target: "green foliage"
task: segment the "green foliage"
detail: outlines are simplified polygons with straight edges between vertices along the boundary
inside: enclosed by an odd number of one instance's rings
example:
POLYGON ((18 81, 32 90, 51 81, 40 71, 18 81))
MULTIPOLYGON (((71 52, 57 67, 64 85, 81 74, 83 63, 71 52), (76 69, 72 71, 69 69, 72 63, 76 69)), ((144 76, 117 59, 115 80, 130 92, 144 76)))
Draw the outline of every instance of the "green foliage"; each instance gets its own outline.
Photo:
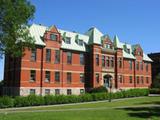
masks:
POLYGON ((150 94, 160 94, 160 88, 151 88, 149 91, 150 94))
POLYGON ((152 87, 155 88, 160 88, 160 72, 159 75, 158 73, 152 83, 152 87))
POLYGON ((1 55, 5 53, 17 57, 21 56, 25 47, 32 48, 34 47, 34 40, 29 33, 28 26, 28 24, 29 20, 33 19, 33 16, 35 11, 35 7, 27 0, 0 0, 0 40, 0 53, 1 55))
POLYGON ((24 96, 19 96, 15 97, 14 102, 14 106, 17 107, 32 106, 44 105, 45 104, 44 97, 40 96, 32 95, 28 95, 30 96, 22 97, 24 96))
MULTIPOLYGON (((18 96, 14 98, 8 97, 1 97, 0 100, 0 108, 13 107, 13 106, 16 107, 33 106, 44 105, 64 104, 73 103, 83 102, 96 101, 101 100, 105 100, 109 99, 110 93, 102 92, 104 93, 99 93, 83 94, 78 96, 76 95, 55 95, 57 96, 51 95, 41 96, 31 95, 23 97, 24 96, 18 96)), ((131 97, 146 96, 149 94, 149 90, 147 89, 128 89, 130 90, 126 90, 114 93, 111 93, 111 97, 112 99, 127 98, 131 97)))
POLYGON ((0 97, 0 108, 7 108, 15 106, 14 105, 13 99, 12 98, 7 96, 2 96, 4 97, 0 97))
POLYGON ((94 88, 89 92, 92 93, 96 93, 107 92, 107 91, 106 87, 102 86, 99 87, 95 88, 94 88))

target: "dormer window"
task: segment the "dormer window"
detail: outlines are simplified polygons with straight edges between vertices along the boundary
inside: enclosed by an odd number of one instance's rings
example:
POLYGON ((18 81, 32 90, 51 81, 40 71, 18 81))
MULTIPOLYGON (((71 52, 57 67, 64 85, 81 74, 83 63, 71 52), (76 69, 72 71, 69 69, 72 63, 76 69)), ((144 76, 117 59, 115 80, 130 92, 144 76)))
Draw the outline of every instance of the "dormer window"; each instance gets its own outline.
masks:
POLYGON ((106 44, 106 48, 111 49, 112 49, 112 46, 110 44, 106 44))
POLYGON ((78 45, 83 46, 83 40, 79 39, 78 40, 78 45))
POLYGON ((54 41, 57 39, 57 35, 53 34, 50 34, 50 39, 54 41))
POLYGON ((140 56, 141 54, 141 52, 139 50, 137 54, 140 56))
POLYGON ((67 44, 71 44, 71 38, 70 37, 66 37, 65 40, 66 45, 67 44))
POLYGON ((130 49, 127 49, 127 53, 131 54, 130 53, 130 49))

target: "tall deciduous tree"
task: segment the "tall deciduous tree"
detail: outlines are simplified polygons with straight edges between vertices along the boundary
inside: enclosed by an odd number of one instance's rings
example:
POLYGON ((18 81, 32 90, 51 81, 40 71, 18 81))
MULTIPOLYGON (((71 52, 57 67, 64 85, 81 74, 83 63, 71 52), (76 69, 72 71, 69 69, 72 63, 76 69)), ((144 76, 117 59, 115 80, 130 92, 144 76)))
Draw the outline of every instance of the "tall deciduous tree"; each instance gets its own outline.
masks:
POLYGON ((25 0, 0 0, 0 55, 7 54, 9 54, 16 57, 19 56, 21 56, 23 53, 24 48, 28 47, 29 48, 35 47, 34 46, 34 39, 30 36, 28 28, 29 24, 29 21, 33 19, 35 10, 35 8, 29 1, 25 0))

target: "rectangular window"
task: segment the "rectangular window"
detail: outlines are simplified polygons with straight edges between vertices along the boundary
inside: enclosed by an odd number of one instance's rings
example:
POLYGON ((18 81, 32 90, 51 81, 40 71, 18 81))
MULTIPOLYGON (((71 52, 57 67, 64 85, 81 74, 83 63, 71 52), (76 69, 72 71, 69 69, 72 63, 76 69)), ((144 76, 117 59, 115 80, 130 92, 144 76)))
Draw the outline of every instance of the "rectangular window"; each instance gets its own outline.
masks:
POLYGON ((35 70, 31 70, 30 73, 30 80, 31 82, 35 82, 36 80, 36 71, 35 70))
POLYGON ((143 84, 144 83, 143 76, 141 76, 141 83, 143 84))
POLYGON ((70 64, 72 63, 72 53, 71 52, 67 52, 67 63, 70 64))
POLYGON ((55 72, 55 81, 56 83, 60 83, 60 72, 55 72))
POLYGON ((71 44, 71 38, 70 37, 66 37, 65 40, 66 45, 67 44, 71 44))
POLYGON ((96 82, 99 83, 99 75, 100 74, 96 73, 96 82))
POLYGON ((36 61, 36 53, 37 55, 36 49, 32 49, 31 52, 31 61, 36 61))
POLYGON ((71 84, 72 80, 72 76, 70 72, 67 72, 67 83, 70 84, 71 84))
POLYGON ((60 89, 55 89, 55 95, 60 95, 60 89))
POLYGON ((83 46, 83 40, 79 39, 78 41, 78 45, 83 46))
POLYGON ((46 71, 45 74, 45 82, 50 82, 50 71, 46 71))
POLYGON ((139 62, 137 60, 136 65, 136 69, 139 70, 139 62))
POLYGON ((143 61, 141 61, 140 64, 141 70, 143 70, 143 61))
POLYGON ((83 65, 84 65, 84 54, 82 53, 80 53, 80 64, 83 65))
POLYGON ((56 65, 58 63, 60 63, 60 50, 55 50, 55 61, 56 65))
POLYGON ((71 89, 67 89, 67 95, 71 95, 72 94, 72 90, 71 89))
POLYGON ((96 64, 98 67, 99 63, 99 56, 100 55, 96 54, 96 64))
POLYGON ((146 72, 148 72, 148 63, 146 63, 146 72))
POLYGON ((119 82, 122 83, 123 83, 123 79, 122 75, 117 76, 119 77, 119 82))
POLYGON ((51 50, 50 49, 46 49, 46 62, 50 62, 51 60, 51 50))
POLYGON ((129 79, 129 83, 132 83, 132 76, 130 76, 129 79))
POLYGON ((45 89, 45 95, 50 95, 50 89, 45 89))
POLYGON ((105 67, 105 56, 103 54, 102 59, 102 67, 105 67))
POLYGON ((122 58, 119 58, 118 62, 119 68, 122 68, 122 58))
POLYGON ((108 68, 110 66, 109 57, 106 57, 106 64, 108 68))
POLYGON ((80 89, 80 94, 84 94, 85 93, 84 89, 80 89))
POLYGON ((127 53, 131 54, 130 53, 130 49, 127 49, 127 53))
POLYGON ((131 71, 132 69, 132 62, 133 61, 129 60, 129 67, 131 71))
POLYGON ((84 83, 85 79, 84 77, 84 73, 80 73, 80 82, 83 83, 84 83))
POLYGON ((149 77, 146 77, 146 82, 148 85, 149 81, 149 77))
POLYGON ((137 76, 137 84, 139 84, 139 76, 137 76))
POLYGON ((50 39, 54 41, 57 39, 57 35, 53 34, 50 34, 50 39))
POLYGON ((113 69, 114 65, 114 57, 109 58, 112 60, 110 60, 111 62, 111 66, 113 69))
POLYGON ((36 91, 35 93, 35 89, 30 89, 30 95, 35 95, 36 91))

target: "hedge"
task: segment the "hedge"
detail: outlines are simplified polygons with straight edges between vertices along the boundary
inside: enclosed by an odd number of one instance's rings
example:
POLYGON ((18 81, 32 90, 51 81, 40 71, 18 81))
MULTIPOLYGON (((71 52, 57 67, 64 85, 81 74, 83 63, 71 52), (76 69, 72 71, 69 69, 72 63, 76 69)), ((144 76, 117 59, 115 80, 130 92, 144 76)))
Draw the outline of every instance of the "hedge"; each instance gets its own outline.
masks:
POLYGON ((151 88, 149 91, 150 94, 160 94, 160 88, 151 88))
MULTIPOLYGON (((110 93, 103 92, 105 93, 90 93, 79 95, 54 95, 38 96, 34 95, 24 96, 18 96, 14 98, 6 96, 2 97, 0 97, 0 108, 18 107, 30 106, 47 105, 64 104, 73 103, 86 102, 93 101, 104 100, 108 100, 110 95, 110 93)), ((132 97, 147 96, 149 94, 149 90, 147 89, 129 89, 131 90, 126 90, 114 93, 111 93, 111 97, 112 99, 127 98, 132 97)))

